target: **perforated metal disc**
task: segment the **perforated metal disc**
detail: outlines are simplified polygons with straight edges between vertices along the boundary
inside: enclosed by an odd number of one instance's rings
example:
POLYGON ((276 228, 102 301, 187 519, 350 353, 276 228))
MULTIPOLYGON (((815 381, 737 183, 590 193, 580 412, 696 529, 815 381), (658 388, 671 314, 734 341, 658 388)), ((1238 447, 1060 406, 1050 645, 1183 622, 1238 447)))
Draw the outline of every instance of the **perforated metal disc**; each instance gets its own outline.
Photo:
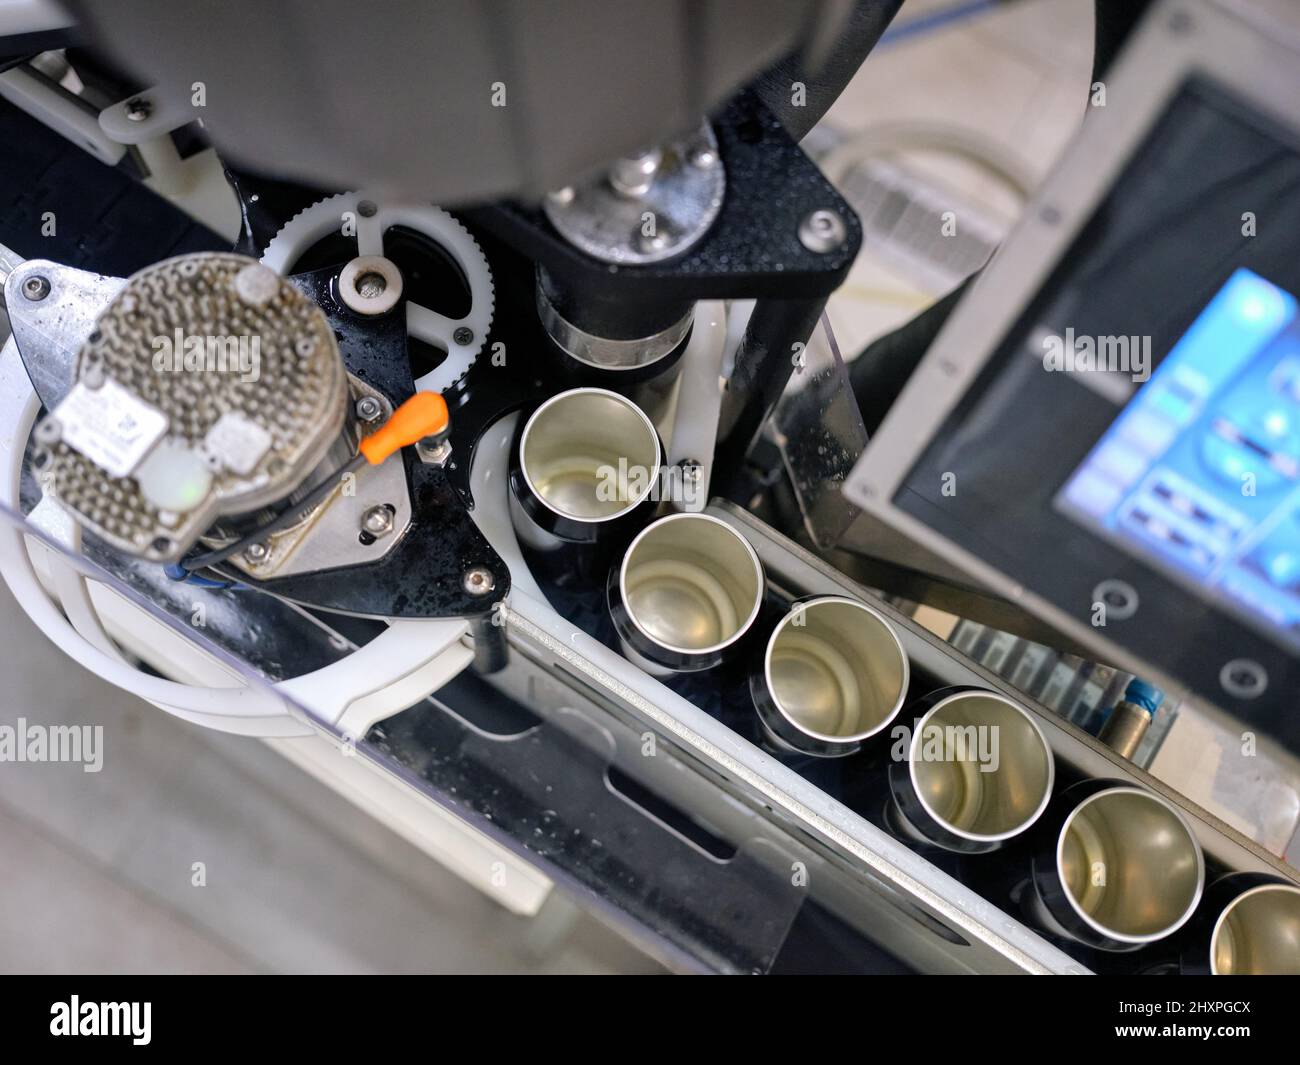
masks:
POLYGON ((269 269, 242 255, 204 253, 165 260, 134 275, 101 315, 77 359, 74 390, 35 432, 48 453, 40 458, 39 473, 61 502, 107 541, 129 552, 159 559, 177 558, 218 516, 252 511, 288 496, 321 461, 345 428, 347 405, 347 377, 332 330, 319 307, 269 269))

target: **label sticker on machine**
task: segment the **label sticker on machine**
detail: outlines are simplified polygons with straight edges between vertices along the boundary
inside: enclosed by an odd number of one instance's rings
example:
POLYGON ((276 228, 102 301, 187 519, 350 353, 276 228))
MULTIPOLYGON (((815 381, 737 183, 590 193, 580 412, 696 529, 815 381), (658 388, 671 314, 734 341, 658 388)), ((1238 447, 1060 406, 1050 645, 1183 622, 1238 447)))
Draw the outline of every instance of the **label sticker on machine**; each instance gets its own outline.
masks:
POLYGON ((100 387, 92 389, 82 382, 77 383, 52 414, 60 426, 61 440, 113 476, 124 477, 131 475, 150 450, 167 431, 168 421, 165 415, 110 379, 106 379, 100 387))

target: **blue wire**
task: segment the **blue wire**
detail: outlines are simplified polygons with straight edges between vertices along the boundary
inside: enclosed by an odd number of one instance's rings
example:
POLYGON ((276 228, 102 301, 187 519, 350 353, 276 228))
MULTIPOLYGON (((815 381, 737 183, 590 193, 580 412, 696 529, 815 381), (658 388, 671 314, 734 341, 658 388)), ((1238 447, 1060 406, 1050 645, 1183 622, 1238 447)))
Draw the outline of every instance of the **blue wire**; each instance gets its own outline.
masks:
POLYGON ((900 25, 890 26, 877 42, 876 49, 896 44, 911 37, 924 35, 943 28, 953 23, 967 19, 990 10, 1000 4, 1003 0, 964 0, 949 7, 908 21, 900 25))

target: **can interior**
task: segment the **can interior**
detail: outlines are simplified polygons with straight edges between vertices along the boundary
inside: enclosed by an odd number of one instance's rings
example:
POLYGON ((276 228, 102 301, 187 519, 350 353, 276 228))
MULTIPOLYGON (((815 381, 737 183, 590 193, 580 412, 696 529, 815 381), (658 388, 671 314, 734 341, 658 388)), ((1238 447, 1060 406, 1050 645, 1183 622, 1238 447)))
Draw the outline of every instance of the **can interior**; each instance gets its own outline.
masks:
POLYGON ((1300 890, 1290 885, 1267 884, 1245 892, 1230 903, 1216 924, 1211 943, 1212 972, 1219 975, 1300 975, 1300 890))
POLYGON ((999 838, 1015 834, 1032 824, 1049 800, 1054 776, 1052 755, 1044 737, 1025 712, 1004 699, 980 691, 952 696, 938 704, 923 720, 914 736, 910 756, 910 770, 917 793, 930 813, 952 831, 978 839, 999 838))
POLYGON ((768 686, 779 711, 797 727, 815 737, 832 740, 857 740, 876 731, 892 717, 901 703, 908 677, 906 658, 890 626, 873 613, 849 600, 825 599, 797 606, 780 624, 771 641, 766 665, 768 686))
POLYGON ((701 515, 686 514, 665 518, 646 529, 630 547, 621 574, 623 598, 631 619, 647 636, 667 648, 688 653, 700 653, 718 649, 738 638, 752 623, 761 604, 764 586, 761 567, 755 554, 742 537, 720 521, 701 515))
POLYGON ((527 423, 521 445, 521 468, 532 491, 555 511, 575 520, 601 521, 616 517, 637 505, 649 493, 659 472, 659 443, 651 422, 634 403, 616 394, 599 390, 585 389, 562 394, 541 407, 527 423))
POLYGON ((1063 827, 1058 855, 1059 875, 1079 910, 1104 933, 1139 939, 1166 935, 1181 924, 1197 901, 1203 884, 1204 868, 1198 844, 1180 817, 1163 800, 1135 790, 1113 789, 1084 800, 1063 827))

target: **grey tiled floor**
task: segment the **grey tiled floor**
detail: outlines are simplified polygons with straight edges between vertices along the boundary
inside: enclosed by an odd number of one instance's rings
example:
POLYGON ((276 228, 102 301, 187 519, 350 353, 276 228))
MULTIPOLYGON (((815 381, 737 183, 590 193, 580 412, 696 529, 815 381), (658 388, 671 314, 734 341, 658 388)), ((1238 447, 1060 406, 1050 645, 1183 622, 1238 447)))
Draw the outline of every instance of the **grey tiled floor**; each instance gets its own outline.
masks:
POLYGON ((656 965, 585 915, 560 942, 539 953, 537 928, 507 912, 256 740, 219 735, 187 724, 102 683, 66 658, 35 630, 0 583, 0 723, 97 724, 104 726, 103 770, 86 774, 80 765, 0 762, 0 972, 654 972, 656 965), (192 862, 206 865, 206 887, 192 886, 192 862))

